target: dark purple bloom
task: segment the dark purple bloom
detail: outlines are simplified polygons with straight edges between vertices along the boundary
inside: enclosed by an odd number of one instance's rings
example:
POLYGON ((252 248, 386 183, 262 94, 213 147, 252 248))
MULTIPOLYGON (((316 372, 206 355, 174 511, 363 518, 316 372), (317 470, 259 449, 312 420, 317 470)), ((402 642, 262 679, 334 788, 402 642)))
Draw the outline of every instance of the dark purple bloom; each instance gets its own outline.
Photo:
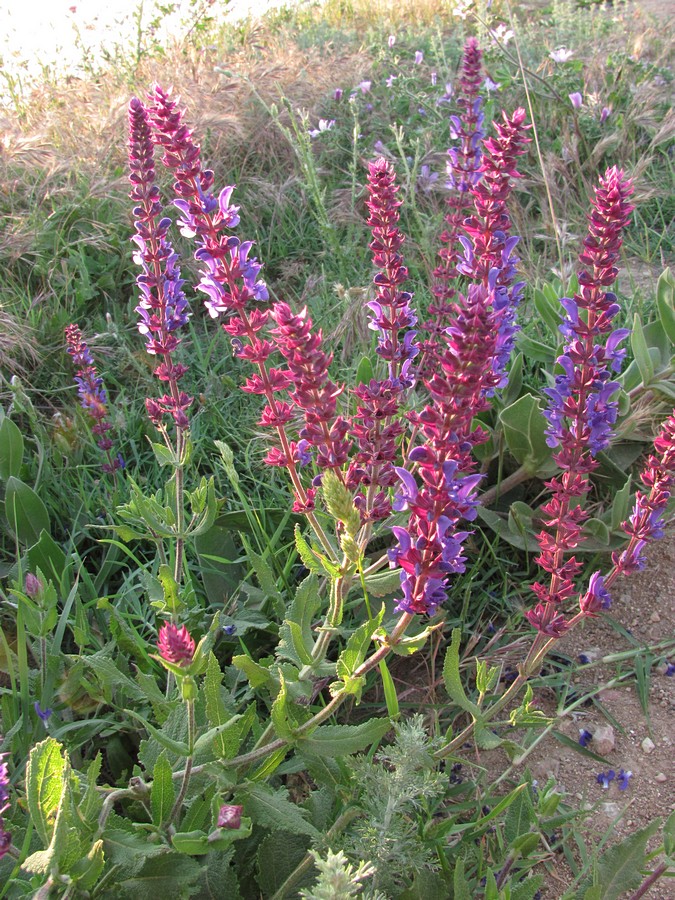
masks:
POLYGON ((43 711, 38 701, 34 702, 34 708, 36 713, 41 720, 46 723, 52 714, 52 708, 45 708, 43 711))
POLYGON ((603 789, 608 789, 610 782, 614 780, 616 776, 615 770, 610 769, 607 773, 603 772, 599 773, 596 777, 597 782, 602 785, 603 789))
POLYGON ((220 807, 217 823, 218 828, 233 829, 239 829, 241 826, 241 818, 243 810, 243 806, 239 805, 231 805, 225 804, 220 807))
POLYGON ((631 771, 627 770, 621 769, 617 776, 617 783, 621 792, 627 789, 629 785, 629 781, 633 774, 631 771))
POLYGON ((236 624, 224 625, 223 630, 228 636, 232 636, 236 634, 237 628, 236 624))
POLYGON ((675 663, 666 662, 666 669, 664 673, 666 677, 671 677, 675 676, 675 663))
POLYGON ((585 729, 579 729, 579 733, 580 735, 579 739, 579 743, 582 747, 587 748, 592 739, 592 733, 585 729))

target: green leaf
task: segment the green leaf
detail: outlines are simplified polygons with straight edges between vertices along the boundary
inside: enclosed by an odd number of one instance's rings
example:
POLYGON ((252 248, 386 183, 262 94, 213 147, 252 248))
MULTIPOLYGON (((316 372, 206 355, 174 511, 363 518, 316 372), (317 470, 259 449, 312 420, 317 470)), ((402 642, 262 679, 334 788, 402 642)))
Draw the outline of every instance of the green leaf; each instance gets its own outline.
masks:
POLYGON ((61 581, 66 565, 66 555, 47 531, 43 530, 37 543, 28 548, 27 556, 30 569, 35 573, 39 568, 46 577, 58 585, 61 581))
POLYGON ((373 370, 371 361, 369 357, 362 357, 358 365, 356 373, 356 384, 368 384, 373 377, 373 370))
POLYGON ((671 343, 675 343, 675 278, 670 268, 666 268, 659 277, 656 292, 657 306, 660 320, 664 331, 671 343))
POLYGON ((626 892, 637 889, 643 882, 642 870, 645 866, 647 841, 658 831, 660 823, 657 819, 644 828, 635 832, 621 842, 609 848, 596 863, 594 878, 597 885, 602 887, 601 900, 616 900, 626 892))
POLYGON ((302 534, 301 526, 297 523, 294 529, 295 543, 296 549, 304 565, 311 573, 319 575, 326 574, 320 559, 321 554, 317 554, 311 547, 302 534))
POLYGON ((451 641, 447 649, 443 669, 443 678, 446 691, 451 699, 461 708, 468 712, 476 719, 480 719, 480 711, 476 704, 470 701, 466 695, 461 679, 459 669, 459 649, 461 638, 461 629, 455 628, 452 633, 451 641))
POLYGON ((242 804, 255 823, 271 830, 282 830, 289 831, 295 834, 307 834, 314 838, 320 838, 320 832, 309 822, 304 818, 302 809, 289 800, 285 789, 274 790, 266 785, 262 784, 256 784, 247 787, 237 792, 235 802, 242 804))
POLYGON ((156 459, 160 467, 168 466, 177 467, 181 465, 180 461, 173 450, 164 445, 157 442, 152 442, 151 446, 156 459))
POLYGON ((463 857, 457 860, 453 876, 453 900, 473 900, 474 895, 470 885, 466 878, 463 857))
POLYGON ((615 493, 612 501, 611 514, 611 531, 618 530, 622 522, 627 519, 631 494, 632 477, 629 476, 623 488, 615 493))
POLYGON ((298 586, 287 618, 280 627, 279 632, 280 639, 277 652, 278 657, 291 659, 299 667, 312 664, 312 653, 315 644, 312 629, 314 617, 321 604, 321 599, 319 595, 319 584, 315 575, 311 575, 298 586))
POLYGON ((153 768, 153 778, 150 801, 153 825, 159 827, 169 819, 175 800, 175 792, 172 774, 172 768, 163 750, 153 768))
POLYGON ((401 583, 400 570, 384 571, 365 576, 364 581, 369 595, 376 598, 386 597, 393 593, 400 591, 401 587, 401 583))
POLYGON ((0 478, 6 482, 12 475, 18 477, 22 464, 24 448, 24 441, 20 430, 13 421, 5 417, 0 424, 0 478))
POLYGON ((339 678, 345 680, 351 676, 364 660, 374 632, 380 626, 384 613, 384 605, 376 617, 363 623, 351 634, 344 649, 340 654, 337 663, 336 671, 339 678))
POLYGON ((326 758, 335 758, 360 752, 381 740, 391 727, 390 718, 374 718, 358 725, 322 725, 315 729, 310 736, 301 740, 299 747, 300 751, 307 751, 319 757, 326 758))
POLYGON ((533 826, 536 822, 536 816, 529 791, 523 790, 510 806, 506 815, 504 825, 504 835, 506 844, 510 849, 517 839, 522 835, 528 834, 533 826))
POLYGON ((261 589, 266 596, 275 599, 280 600, 281 596, 277 587, 276 578, 272 569, 264 557, 256 553, 247 546, 247 557, 255 573, 261 589))
POLYGON ((104 847, 103 840, 97 840, 92 846, 85 859, 71 870, 71 877, 76 878, 79 889, 89 890, 95 886, 104 869, 105 863, 104 847))
POLYGON ((13 475, 7 479, 5 495, 5 515, 11 527, 19 542, 26 546, 32 546, 38 542, 42 531, 50 532, 50 522, 47 510, 43 502, 33 489, 13 475))
POLYGON ((228 850, 235 841, 250 836, 252 829, 251 820, 247 818, 242 818, 240 829, 221 829, 212 837, 202 831, 184 832, 177 833, 172 836, 172 844, 177 851, 188 855, 205 855, 211 851, 223 852, 228 850))
POLYGON ((232 664, 238 669, 244 673, 248 680, 251 687, 256 689, 264 685, 269 686, 273 683, 273 678, 270 670, 257 663, 247 655, 243 654, 232 657, 232 664))
POLYGON ((666 855, 672 857, 675 851, 675 810, 668 818, 665 823, 663 829, 663 836, 664 848, 666 855))
POLYGON ((126 709, 125 713, 140 722, 152 737, 163 747, 169 750, 182 758, 186 758, 189 754, 189 749, 186 742, 174 740, 165 733, 151 724, 142 716, 131 709, 126 709))
POLYGON ((399 706, 397 694, 393 679, 386 664, 386 660, 382 659, 379 663, 379 668, 383 686, 388 715, 390 719, 397 719, 399 715, 399 706))
POLYGON ((550 460, 552 451, 546 443, 546 431, 548 424, 543 414, 539 400, 530 394, 525 394, 512 404, 501 411, 499 417, 503 427, 507 447, 516 460, 532 475, 536 474, 542 466, 550 460))
POLYGON ((236 871, 231 863, 234 849, 230 847, 229 851, 210 855, 202 868, 202 872, 196 896, 201 900, 237 900, 241 900, 241 896, 236 871))
POLYGON ((555 303, 549 299, 543 291, 535 288, 533 292, 533 300, 538 313, 549 329, 555 342, 560 343, 561 335, 559 329, 561 322, 561 307, 559 302, 555 303))
POLYGON ((645 339, 639 315, 635 314, 631 336, 631 344, 635 359, 638 365, 644 386, 648 386, 654 377, 654 364, 645 339))
MULTIPOLYGON (((301 835, 280 831, 269 833, 262 841, 257 852, 257 863, 258 885, 263 897, 273 897, 286 880, 302 861, 306 855, 310 845, 310 841, 306 835, 301 835)), ((299 882, 294 884, 294 894, 302 886, 299 882)), ((313 880, 311 866, 306 880, 313 880)))
POLYGON ((113 692, 118 691, 123 698, 138 701, 144 700, 144 694, 139 685, 121 671, 108 654, 109 650, 107 648, 94 654, 85 655, 81 657, 81 662, 95 673, 105 697, 112 701, 113 692))
MULTIPOLYGON (((228 712, 222 699, 221 688, 222 674, 217 660, 214 654, 210 651, 203 687, 207 717, 210 727, 223 726, 233 717, 228 712)), ((213 749, 217 759, 229 759, 236 755, 240 740, 239 728, 215 735, 213 742, 213 749)))
POLYGON ((541 342, 525 336, 522 331, 518 333, 516 340, 516 345, 519 351, 523 352, 525 357, 532 360, 544 363, 551 367, 555 364, 556 350, 555 348, 541 342))
POLYGON ((129 877, 120 879, 113 890, 113 895, 120 900, 165 900, 168 896, 173 900, 187 900, 193 894, 192 887, 201 876, 201 866, 195 861, 186 856, 173 852, 166 852, 146 860, 138 873, 129 877))
POLYGON ((533 899, 542 886, 544 879, 541 875, 527 877, 521 882, 511 886, 511 900, 533 900, 533 899))
POLYGON ((294 714, 291 701, 289 703, 288 693, 285 679, 283 673, 279 670, 280 689, 273 703, 270 716, 277 737, 287 741, 292 741, 295 736, 296 730, 299 724, 294 714))
POLYGON ((63 757, 61 745, 51 737, 33 746, 30 752, 26 773, 26 799, 31 820, 44 846, 48 847, 51 841, 55 816, 62 793, 66 762, 63 757))
POLYGON ((516 401, 520 395, 523 384, 523 364, 524 358, 522 353, 517 353, 511 364, 508 374, 508 383, 502 394, 502 402, 507 406, 516 401))

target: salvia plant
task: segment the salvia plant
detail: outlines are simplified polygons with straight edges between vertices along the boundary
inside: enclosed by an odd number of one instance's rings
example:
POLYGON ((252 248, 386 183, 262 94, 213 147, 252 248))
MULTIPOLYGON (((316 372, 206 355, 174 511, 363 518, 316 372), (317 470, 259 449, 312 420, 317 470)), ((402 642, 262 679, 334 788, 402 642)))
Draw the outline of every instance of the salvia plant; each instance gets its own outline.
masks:
MULTIPOLYGON (((2 703, 7 748, 23 733, 33 736, 26 766, 4 753, 0 765, 0 870, 8 897, 264 897, 407 897, 436 896, 535 897, 543 879, 533 873, 546 834, 570 820, 551 784, 537 789, 526 780, 489 807, 476 802, 459 755, 466 746, 508 746, 511 726, 542 724, 529 683, 562 634, 609 608, 614 583, 644 566, 644 547, 662 535, 675 472, 675 412, 662 424, 633 499, 623 490, 622 546, 587 578, 581 558, 594 479, 617 428, 628 329, 615 327, 621 308, 613 291, 623 234, 631 215, 632 179, 613 167, 598 180, 572 297, 540 300, 557 332, 555 370, 538 398, 523 390, 514 356, 522 292, 510 206, 530 137, 524 109, 502 114, 487 137, 480 95, 481 51, 473 38, 466 43, 447 165, 447 215, 428 309, 417 310, 405 255, 395 166, 382 157, 368 163, 366 208, 374 273, 367 308, 375 349, 351 385, 331 374, 333 350, 307 310, 272 298, 251 242, 238 236, 240 213, 231 184, 218 190, 176 98, 159 86, 129 104, 129 153, 140 332, 152 361, 157 390, 145 400, 155 458, 169 476, 163 489, 151 494, 113 451, 105 390, 79 326, 66 330, 80 398, 92 421, 106 476, 125 477, 129 500, 116 509, 113 543, 135 558, 140 541, 154 549, 140 581, 156 614, 155 634, 124 621, 83 567, 74 572, 40 520, 37 494, 18 479, 24 447, 8 417, 0 428, 6 515, 22 551, 9 597, 17 619, 18 706, 2 703), (259 426, 266 437, 264 463, 287 476, 295 541, 288 556, 299 561, 286 597, 267 554, 240 544, 260 587, 246 583, 225 610, 215 609, 210 623, 201 614, 194 558, 228 563, 217 541, 227 514, 213 478, 197 477, 191 426, 195 399, 185 390, 185 345, 196 306, 188 297, 157 173, 158 163, 169 172, 179 232, 194 246, 198 293, 248 374, 241 390, 260 399, 259 426), (499 668, 478 660, 473 701, 460 678, 460 632, 457 628, 448 642, 442 676, 452 713, 447 731, 427 726, 421 716, 403 722, 388 658, 415 654, 440 628, 456 578, 466 571, 494 449, 489 414, 496 407, 516 458, 531 476, 546 470, 548 498, 537 512, 538 577, 525 604, 533 640, 508 687, 500 689, 499 668), (126 733, 141 733, 128 763, 111 776, 113 746, 94 738, 114 734, 107 710, 121 717, 126 733), (380 678, 388 714, 344 721, 374 680, 380 678), (271 618, 272 652, 253 654, 242 637, 271 618), (94 748, 86 763, 71 741, 79 728, 94 748), (94 627, 87 625, 83 596, 94 610, 94 627), (61 728, 54 724, 59 706, 70 711, 61 728), (106 616, 114 640, 99 639, 106 616), (494 722, 506 707, 510 724, 494 722)), ((633 835, 636 866, 626 877, 640 889, 646 844, 656 826, 633 835)), ((216 442, 233 494, 247 507, 230 448, 216 442)), ((670 335, 675 313, 664 281, 658 311, 670 335)), ((635 355, 643 368, 653 358, 641 331, 635 355)), ((664 831, 662 850, 673 859, 673 820, 664 831)))

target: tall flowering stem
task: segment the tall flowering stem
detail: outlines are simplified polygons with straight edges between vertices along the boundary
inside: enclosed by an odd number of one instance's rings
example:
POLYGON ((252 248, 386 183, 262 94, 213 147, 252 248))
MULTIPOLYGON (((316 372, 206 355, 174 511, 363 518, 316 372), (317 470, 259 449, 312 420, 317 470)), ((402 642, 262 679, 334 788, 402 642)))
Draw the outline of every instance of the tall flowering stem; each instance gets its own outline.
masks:
MULTIPOLYGON (((612 377, 612 372, 619 372, 625 351, 617 346, 628 334, 627 329, 613 329, 612 321, 619 309, 615 295, 606 289, 615 281, 623 231, 629 221, 632 209, 628 201, 633 189, 631 181, 613 167, 600 179, 589 220, 589 230, 580 259, 583 268, 579 275, 579 294, 561 301, 566 313, 560 329, 566 339, 564 351, 558 362, 564 372, 557 376, 555 387, 545 390, 549 397, 547 441, 551 447, 559 447, 553 458, 563 472, 547 483, 553 497, 542 507, 544 528, 538 536, 541 552, 536 562, 551 576, 548 582, 539 581, 532 586, 539 603, 525 615, 543 638, 561 636, 570 626, 562 611, 563 605, 576 594, 575 577, 582 566, 575 556, 565 557, 580 544, 583 524, 588 515, 581 502, 590 490, 590 475, 597 467, 596 454, 609 446, 617 413, 617 402, 611 399, 620 386, 612 377)), ((587 610, 596 611, 610 602, 602 576, 596 572, 582 601, 587 610)), ((638 537, 631 552, 635 553, 638 537)), ((623 565, 630 567, 627 557, 623 565)))
POLYGON ((463 222, 463 228, 467 235, 459 238, 464 247, 464 258, 458 265, 457 270, 493 293, 493 307, 502 313, 493 365, 494 371, 500 376, 499 385, 506 385, 505 368, 511 354, 517 329, 515 323, 516 313, 525 283, 515 281, 518 258, 513 251, 520 238, 510 235, 511 223, 507 202, 517 178, 521 177, 517 169, 517 158, 527 151, 529 125, 525 124, 525 110, 519 107, 510 117, 502 111, 502 123, 495 121, 494 126, 496 134, 484 141, 482 162, 478 171, 479 180, 470 188, 476 212, 463 222))
POLYGON ((81 405, 93 421, 92 432, 98 438, 97 445, 106 455, 107 462, 102 465, 103 472, 115 474, 117 470, 124 467, 124 461, 121 454, 112 457, 113 442, 109 435, 112 425, 108 419, 107 395, 101 378, 97 370, 92 356, 78 325, 72 324, 65 329, 67 351, 72 358, 76 369, 75 376, 81 405))
POLYGON ((429 307, 429 313, 435 318, 425 326, 433 333, 443 326, 445 316, 453 311, 447 304, 455 296, 456 290, 452 283, 458 276, 457 264, 462 254, 459 238, 463 233, 462 225, 472 208, 471 189, 480 179, 479 169, 482 153, 481 143, 484 136, 483 125, 482 99, 479 94, 482 74, 482 53, 476 39, 470 36, 465 44, 462 62, 462 72, 459 83, 457 104, 460 113, 450 117, 450 135, 455 145, 448 150, 447 173, 447 186, 450 192, 446 200, 448 208, 445 218, 446 227, 439 238, 444 245, 439 252, 440 263, 433 272, 434 282, 432 289, 436 301, 429 307))
POLYGON ((278 399, 277 394, 292 386, 292 379, 286 371, 268 366, 267 361, 276 348, 260 334, 269 322, 269 310, 260 307, 269 297, 265 282, 259 277, 261 266, 254 257, 249 258, 253 243, 242 241, 230 233, 239 223, 238 208, 230 203, 234 186, 227 186, 216 197, 212 190, 214 180, 213 173, 202 166, 200 149, 193 139, 192 132, 183 121, 183 114, 169 92, 155 84, 150 96, 150 107, 155 141, 164 149, 163 164, 174 173, 175 204, 182 214, 179 224, 184 235, 195 240, 197 247, 194 258, 201 264, 202 274, 198 289, 206 294, 205 307, 212 318, 227 317, 222 329, 232 338, 235 354, 253 363, 258 373, 249 378, 243 388, 247 392, 263 395, 268 403, 263 413, 264 424, 274 427, 279 439, 278 464, 287 468, 292 482, 297 508, 304 510, 325 550, 333 557, 334 551, 312 511, 313 499, 303 485, 298 472, 299 452, 287 435, 286 426, 292 413, 288 404, 278 399))

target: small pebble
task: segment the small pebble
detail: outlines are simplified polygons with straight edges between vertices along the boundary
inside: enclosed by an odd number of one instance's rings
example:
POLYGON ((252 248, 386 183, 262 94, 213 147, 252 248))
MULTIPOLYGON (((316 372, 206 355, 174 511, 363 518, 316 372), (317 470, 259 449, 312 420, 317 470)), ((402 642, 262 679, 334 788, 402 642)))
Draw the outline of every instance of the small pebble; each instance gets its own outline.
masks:
POLYGON ((661 620, 660 614, 656 611, 651 614, 649 621, 652 623, 659 623, 661 620))
POLYGON ((655 777, 655 781, 660 782, 658 783, 663 783, 667 781, 667 777, 664 773, 660 772, 655 777))
POLYGON ((642 750, 647 754, 651 754, 655 748, 654 742, 647 736, 641 743, 642 750))
POLYGON ((615 749, 615 736, 614 729, 609 725, 597 727, 593 734, 592 746, 595 751, 601 755, 606 755, 615 749))

